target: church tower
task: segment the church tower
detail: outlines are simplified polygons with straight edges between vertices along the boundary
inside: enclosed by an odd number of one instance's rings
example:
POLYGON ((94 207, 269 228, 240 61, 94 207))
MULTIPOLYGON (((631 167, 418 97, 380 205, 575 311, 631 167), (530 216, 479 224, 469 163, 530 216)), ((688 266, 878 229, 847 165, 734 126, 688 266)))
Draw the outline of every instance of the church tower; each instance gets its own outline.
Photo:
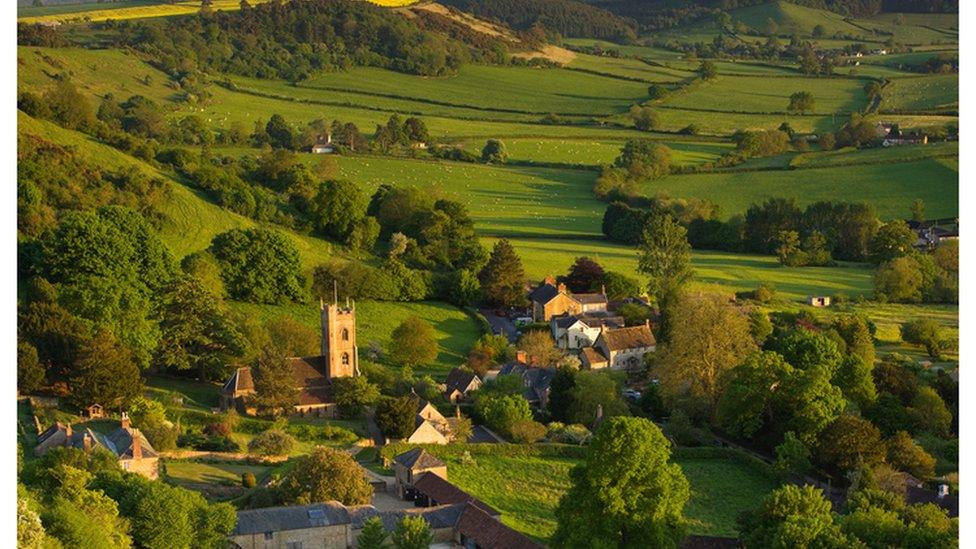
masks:
POLYGON ((333 303, 327 306, 320 302, 322 331, 321 344, 321 354, 326 360, 328 380, 339 377, 353 377, 359 375, 358 360, 358 348, 356 344, 356 327, 354 302, 350 305, 348 299, 345 307, 340 307, 336 298, 333 303))

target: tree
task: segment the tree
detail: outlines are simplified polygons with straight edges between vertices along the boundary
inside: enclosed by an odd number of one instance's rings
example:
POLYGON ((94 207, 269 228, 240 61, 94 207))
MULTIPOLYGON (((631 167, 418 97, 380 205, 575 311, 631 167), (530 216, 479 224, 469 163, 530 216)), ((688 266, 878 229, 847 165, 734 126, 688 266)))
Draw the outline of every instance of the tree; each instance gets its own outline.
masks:
POLYGON ((818 455, 818 459, 823 464, 838 473, 844 473, 856 470, 861 467, 871 467, 884 461, 886 454, 880 431, 870 421, 849 415, 841 415, 821 433, 818 455))
POLYGON ((665 86, 658 84, 654 84, 648 87, 648 95, 650 100, 657 100, 663 98, 669 94, 669 89, 665 86))
POLYGON ((299 253, 295 245, 280 232, 266 229, 234 229, 214 236, 210 250, 220 267, 222 277, 230 298, 257 303, 279 304, 287 300, 302 302, 306 297, 305 282, 301 272, 301 263, 299 253))
POLYGON ((433 534, 430 530, 430 526, 424 518, 419 516, 404 516, 398 523, 391 537, 394 549, 425 549, 429 547, 433 541, 433 534))
POLYGON ((519 422, 532 419, 532 412, 527 401, 520 394, 502 395, 492 395, 478 395, 475 400, 475 411, 490 428, 511 437, 511 428, 519 422))
POLYGON ((481 161, 488 163, 503 163, 508 159, 508 154, 505 146, 502 141, 495 139, 489 139, 486 143, 481 152, 481 161))
POLYGON ((923 278, 918 261, 911 257, 898 257, 879 266, 874 276, 874 289, 877 298, 893 302, 919 302, 922 297, 923 278))
POLYGON ((43 549, 46 547, 52 547, 52 541, 47 535, 38 514, 31 508, 27 500, 18 496, 17 501, 17 547, 24 549, 43 549))
POLYGON ((813 94, 805 91, 802 91, 791 94, 787 111, 793 113, 805 113, 813 111, 815 107, 815 100, 813 94))
POLYGON ((727 372, 740 363, 757 348, 752 338, 748 319, 721 297, 714 295, 697 295, 683 294, 674 305, 670 321, 673 327, 666 342, 658 348, 655 359, 654 372, 659 379, 662 395, 668 404, 683 407, 688 414, 713 421, 724 388, 723 383, 727 372))
POLYGON ((863 316, 854 314, 838 316, 834 321, 833 326, 844 340, 847 354, 855 355, 862 359, 864 363, 873 368, 876 356, 872 333, 867 321, 863 316))
POLYGON ((355 183, 344 180, 331 180, 321 183, 312 207, 318 230, 329 237, 344 242, 348 239, 357 225, 365 217, 366 199, 360 189, 355 183))
POLYGON ((888 463, 900 470, 908 473, 920 479, 928 479, 934 477, 936 460, 914 441, 906 431, 898 431, 886 442, 888 463))
POLYGON ((25 341, 18 341, 17 346, 17 385, 19 393, 26 395, 34 392, 43 387, 46 375, 45 368, 40 362, 37 349, 32 345, 25 341))
POLYGON ((77 130, 84 129, 91 125, 95 119, 92 105, 87 96, 80 91, 68 78, 56 80, 53 86, 45 92, 43 98, 52 119, 65 128, 77 130))
POLYGON ((930 387, 921 387, 912 401, 909 411, 917 430, 927 432, 940 437, 950 437, 950 427, 952 420, 952 415, 941 398, 935 390, 930 387))
POLYGON ((586 547, 601 546, 634 547, 640 546, 677 547, 684 537, 685 521, 683 510, 690 496, 689 484, 678 465, 670 462, 670 444, 657 426, 643 418, 613 417, 603 423, 589 444, 585 461, 573 468, 570 475, 573 486, 562 497, 556 510, 557 528, 550 542, 557 547, 586 547))
POLYGON ((644 231, 638 250, 638 272, 647 276, 649 293, 653 296, 662 309, 668 299, 675 297, 678 291, 693 275, 691 264, 691 247, 687 239, 687 230, 675 222, 671 215, 660 215, 654 217, 644 231))
POLYGON ((841 547, 850 545, 850 541, 841 531, 839 527, 834 521, 830 503, 823 495, 821 490, 810 485, 800 486, 788 484, 778 488, 765 497, 760 508, 742 515, 739 528, 742 541, 749 547, 841 547))
POLYGON ((288 149, 294 148, 295 142, 295 136, 293 130, 287 123, 282 116, 278 114, 273 114, 269 120, 265 128, 265 130, 270 140, 270 144, 275 148, 288 149))
POLYGON ((520 350, 525 351, 531 364, 546 367, 551 366, 563 356, 563 352, 555 346, 549 331, 531 330, 522 334, 516 344, 516 348, 520 350))
POLYGON ((653 140, 645 139, 629 139, 621 149, 620 154, 614 161, 614 166, 624 169, 631 178, 638 179, 654 179, 666 175, 670 172, 672 153, 668 147, 653 140))
POLYGON ((569 404, 566 414, 567 422, 593 426, 597 419, 597 413, 600 409, 603 418, 629 415, 628 406, 621 396, 620 391, 620 384, 605 372, 595 371, 584 371, 576 375, 574 384, 569 393, 569 404))
POLYGON ((842 354, 836 342, 832 340, 824 334, 804 329, 797 329, 789 333, 784 337, 778 338, 774 349, 781 353, 786 361, 796 368, 803 370, 809 370, 815 368, 822 368, 831 375, 837 370, 842 358, 842 354))
POLYGON ((414 367, 429 363, 437 357, 438 346, 435 332, 428 322, 416 316, 410 316, 395 328, 391 335, 391 340, 390 356, 393 361, 404 366, 414 367))
POLYGON ((361 414, 363 407, 373 405, 378 401, 380 394, 378 387, 370 382, 364 376, 342 377, 333 379, 332 382, 336 403, 342 417, 355 417, 361 414))
POLYGON ((711 61, 707 60, 703 60, 700 64, 698 70, 698 74, 702 80, 710 80, 715 79, 718 75, 718 71, 716 65, 711 61))
POLYGON ((483 298, 486 304, 493 306, 520 306, 526 301, 524 285, 526 280, 521 260, 510 243, 507 239, 501 239, 495 243, 487 263, 478 275, 481 283, 483 298))
POLYGON ((464 307, 470 306, 477 302, 481 292, 480 282, 475 273, 467 269, 459 269, 451 273, 449 283, 449 299, 451 303, 464 307))
POLYGON ((281 480, 277 489, 284 503, 302 505, 311 503, 335 500, 347 506, 369 504, 372 496, 372 488, 359 465, 345 452, 321 446, 315 448, 310 455, 298 457, 294 466, 281 480))
POLYGON ((901 338, 907 343, 923 346, 931 358, 938 360, 942 355, 943 336, 941 325, 936 321, 932 319, 916 319, 902 324, 900 328, 901 338))
POLYGON ((833 384, 840 388, 847 399, 854 403, 862 410, 868 409, 877 400, 877 392, 872 373, 873 365, 865 362, 863 358, 853 354, 844 357, 833 379, 833 384))
POLYGON ((88 341, 83 344, 79 352, 78 358, 69 377, 72 401, 80 407, 98 403, 106 407, 123 408, 141 393, 143 385, 141 375, 130 351, 119 343, 111 333, 105 330, 100 330, 88 341))
POLYGON ((275 355, 286 357, 301 357, 318 355, 320 351, 320 342, 321 334, 316 330, 288 316, 285 316, 268 321, 265 326, 269 339, 269 347, 275 355))
POLYGON ((415 421, 417 410, 417 402, 415 398, 408 396, 402 397, 386 397, 379 400, 376 407, 375 418, 378 426, 385 436, 394 439, 403 439, 409 437, 416 428, 415 421))
POLYGON ((298 389, 295 385, 293 369, 286 359, 266 351, 255 361, 252 372, 255 393, 249 397, 254 405, 264 413, 269 413, 275 416, 289 412, 298 401, 298 389))
POLYGON ((585 293, 599 290, 604 281, 605 273, 603 268, 595 261, 586 256, 576 258, 567 275, 564 281, 571 292, 578 293, 585 293))
MULTIPOLYGON (((753 352, 740 364, 734 367, 729 377, 730 381, 719 403, 717 415, 719 423, 730 434, 741 437, 751 437, 762 429, 771 426, 782 393, 777 389, 794 374, 794 369, 778 353, 770 351, 753 352)), ((785 423, 788 418, 778 418, 785 423)))
POLYGON ((547 431, 546 426, 533 420, 519 420, 512 424, 509 429, 509 433, 512 441, 518 444, 532 444, 545 437, 547 431))
POLYGON ((659 115, 651 107, 634 105, 630 108, 629 115, 636 129, 643 131, 650 131, 656 128, 660 125, 659 115))
POLYGON ((375 516, 364 521, 362 529, 357 539, 357 547, 361 549, 383 549, 388 547, 387 542, 388 535, 383 525, 382 521, 379 517, 375 516))
POLYGON ((802 266, 806 264, 806 254, 801 250, 799 234, 795 231, 780 231, 777 239, 778 243, 776 250, 777 255, 780 263, 785 266, 792 267, 802 266))
POLYGON ((774 467, 781 475, 788 475, 792 474, 801 476, 809 474, 813 469, 812 463, 810 461, 810 451, 802 441, 791 430, 785 434, 783 442, 775 448, 776 459, 774 463, 774 467))
POLYGON ((290 454, 296 445, 296 440, 290 435, 279 429, 271 428, 262 432, 252 439, 248 444, 248 451, 252 454, 262 456, 286 456, 290 454))
POLYGON ((571 422, 569 418, 572 411, 574 403, 573 398, 573 391, 576 385, 576 378, 578 370, 566 367, 559 367, 556 371, 550 384, 549 395, 547 406, 553 420, 566 423, 571 422))
POLYGON ((160 329, 162 333, 154 361, 156 365, 177 370, 195 370, 200 379, 207 381, 221 378, 228 363, 243 354, 246 343, 241 335, 227 317, 219 298, 194 278, 184 277, 176 281, 165 295, 161 307, 160 329))
POLYGON ((869 251, 873 260, 878 264, 890 261, 909 254, 918 238, 914 231, 902 220, 893 220, 880 227, 869 243, 869 251))
POLYGON ((604 275, 602 282, 604 288, 608 299, 615 300, 638 296, 642 293, 640 283, 636 280, 619 272, 607 271, 604 275))

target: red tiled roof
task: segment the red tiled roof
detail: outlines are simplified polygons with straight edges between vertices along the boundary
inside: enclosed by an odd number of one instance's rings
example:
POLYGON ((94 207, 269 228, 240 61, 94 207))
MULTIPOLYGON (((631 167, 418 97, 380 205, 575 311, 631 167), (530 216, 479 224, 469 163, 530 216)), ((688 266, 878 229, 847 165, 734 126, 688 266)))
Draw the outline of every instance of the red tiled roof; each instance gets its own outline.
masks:
POLYGON ((474 540, 478 547, 486 549, 540 549, 544 547, 524 535, 512 529, 473 504, 468 504, 461 514, 455 527, 458 532, 467 539, 474 540))

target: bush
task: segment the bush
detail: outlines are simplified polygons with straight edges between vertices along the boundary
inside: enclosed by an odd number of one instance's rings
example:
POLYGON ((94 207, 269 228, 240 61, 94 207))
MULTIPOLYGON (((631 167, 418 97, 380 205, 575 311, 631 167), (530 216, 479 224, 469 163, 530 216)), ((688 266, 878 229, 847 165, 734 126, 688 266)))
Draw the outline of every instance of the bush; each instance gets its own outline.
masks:
POLYGON ((513 423, 509 429, 509 433, 513 441, 517 443, 533 443, 541 439, 546 435, 547 429, 543 424, 532 420, 521 420, 513 423))
POLYGON ((231 430, 230 426, 224 423, 216 422, 207 425, 204 429, 204 433, 209 436, 220 436, 225 437, 231 434, 231 430))
POLYGON ((935 359, 941 359, 942 353, 943 341, 942 328, 935 320, 929 319, 921 319, 907 322, 901 326, 900 331, 902 338, 905 342, 925 347, 929 356, 935 359))
POLYGON ((241 482, 243 487, 248 489, 253 488, 256 484, 256 479, 254 474, 250 472, 244 472, 241 477, 241 482))
POLYGON ((271 428, 265 431, 257 436, 248 443, 248 453, 264 456, 282 456, 290 454, 294 448, 296 441, 292 436, 280 430, 271 428))
POLYGON ((240 446, 233 440, 228 437, 222 436, 206 436, 201 433, 188 433, 178 437, 178 445, 181 447, 187 447, 202 451, 221 452, 236 452, 240 450, 240 446))

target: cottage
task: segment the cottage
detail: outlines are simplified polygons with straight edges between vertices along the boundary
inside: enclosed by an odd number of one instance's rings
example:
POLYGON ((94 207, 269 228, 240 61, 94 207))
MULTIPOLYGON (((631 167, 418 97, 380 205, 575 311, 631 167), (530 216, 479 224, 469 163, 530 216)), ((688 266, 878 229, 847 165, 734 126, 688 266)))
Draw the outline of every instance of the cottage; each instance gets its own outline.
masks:
POLYGON ((547 406, 551 383, 556 372, 555 368, 545 368, 529 366, 523 362, 515 361, 505 365, 498 371, 498 375, 514 375, 521 378, 523 386, 522 396, 532 405, 543 408, 547 406))
MULTIPOLYGON (((298 400, 293 409, 293 413, 335 417, 336 409, 332 387, 332 379, 359 376, 358 359, 358 348, 356 344, 356 319, 355 305, 347 303, 345 307, 340 307, 337 301, 327 306, 320 303, 322 329, 321 344, 321 355, 309 357, 290 357, 285 360, 291 368, 295 386, 299 391, 298 400)), ((250 367, 242 367, 235 370, 220 391, 220 409, 236 408, 247 414, 253 414, 257 411, 250 403, 250 397, 255 394, 255 387, 250 367)))
POLYGON ((331 134, 327 134, 324 136, 318 136, 316 143, 311 146, 311 153, 316 154, 331 154, 336 151, 331 139, 331 134))
POLYGON ((469 370, 455 367, 448 375, 445 385, 444 395, 447 400, 453 404, 465 400, 469 393, 478 389, 482 386, 482 380, 473 372, 469 370))
POLYGON ((552 318, 550 322, 551 333, 557 347, 561 349, 578 349, 591 346, 599 334, 602 327, 617 328, 624 327, 625 323, 623 317, 606 314, 586 314, 578 316, 560 316, 552 318))
POLYGON ((604 289, 599 293, 591 293, 571 294, 563 283, 556 283, 555 277, 549 276, 537 287, 529 295, 532 306, 533 321, 538 322, 549 322, 554 316, 565 315, 580 315, 586 313, 607 312, 607 297, 604 289))
POLYGON ((656 350, 656 342, 648 321, 644 325, 613 329, 603 326, 592 348, 585 348, 581 354, 581 360, 585 368, 591 369, 610 368, 615 370, 634 369, 642 366, 644 354, 656 350))
POLYGON ((83 409, 83 416, 87 419, 98 419, 104 417, 104 408, 99 404, 95 403, 83 409))
POLYGON ((418 399, 415 421, 416 429, 404 442, 415 444, 447 444, 453 439, 453 431, 450 420, 446 418, 429 402, 422 399, 418 399))
POLYGON ((445 463, 422 448, 415 448, 394 457, 392 464, 392 468, 395 474, 397 494, 401 499, 413 499, 408 495, 415 481, 424 473, 431 473, 447 480, 447 467, 445 463))
POLYGON ((130 420, 127 414, 123 412, 120 427, 107 435, 101 435, 88 428, 77 432, 68 424, 57 423, 39 435, 37 445, 34 449, 35 455, 39 456, 56 447, 68 447, 80 449, 89 452, 97 448, 101 448, 115 455, 122 470, 139 474, 151 479, 158 479, 158 454, 139 430, 131 427, 130 420))
POLYGON ((810 296, 808 300, 809 305, 819 308, 825 307, 829 307, 831 303, 831 296, 810 296))

